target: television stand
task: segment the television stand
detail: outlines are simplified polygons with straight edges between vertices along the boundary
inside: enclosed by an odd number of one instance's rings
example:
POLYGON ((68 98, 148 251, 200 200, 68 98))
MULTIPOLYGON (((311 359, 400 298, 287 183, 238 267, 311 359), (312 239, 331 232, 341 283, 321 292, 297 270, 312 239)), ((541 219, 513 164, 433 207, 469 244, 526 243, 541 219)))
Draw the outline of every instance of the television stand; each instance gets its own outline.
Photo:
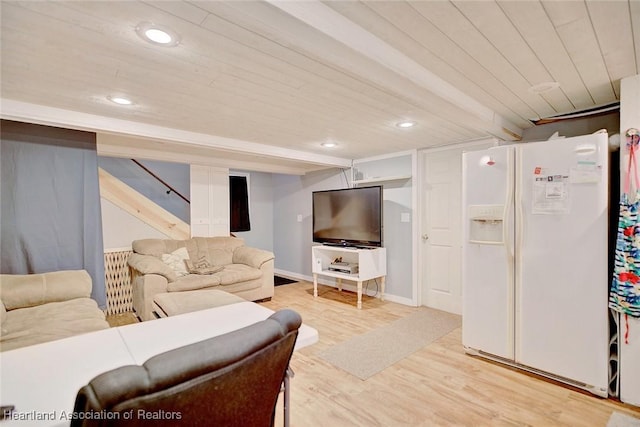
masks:
POLYGON ((335 278, 338 290, 342 292, 342 280, 349 280, 357 283, 357 308, 361 310, 362 304, 362 285, 364 281, 381 278, 380 295, 382 301, 384 297, 386 270, 386 248, 359 248, 340 246, 319 245, 312 247, 312 268, 314 287, 314 299, 318 296, 317 290, 318 276, 320 275, 335 278), (357 273, 351 274, 330 269, 332 263, 339 257, 344 264, 357 265, 357 273))

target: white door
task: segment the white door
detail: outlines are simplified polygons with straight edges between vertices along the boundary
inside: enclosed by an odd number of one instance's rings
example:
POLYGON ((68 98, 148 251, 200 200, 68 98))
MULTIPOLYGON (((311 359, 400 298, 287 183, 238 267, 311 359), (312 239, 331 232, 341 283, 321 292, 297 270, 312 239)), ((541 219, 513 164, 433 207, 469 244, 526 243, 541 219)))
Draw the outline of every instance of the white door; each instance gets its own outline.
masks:
POLYGON ((463 159, 463 259, 462 274, 463 290, 462 343, 468 349, 480 351, 511 360, 514 356, 514 213, 513 204, 514 178, 514 147, 497 147, 489 150, 465 153, 463 159))
POLYGON ((606 133, 524 145, 518 148, 518 170, 516 209, 518 222, 517 243, 520 248, 516 279, 516 362, 599 388, 607 390, 608 342, 608 319, 607 310, 609 281, 607 265, 608 193, 608 150, 606 133))
POLYGON ((421 304, 430 307, 458 314, 462 314, 461 287, 461 250, 460 246, 461 202, 461 148, 443 151, 422 153, 423 179, 421 258, 421 304))

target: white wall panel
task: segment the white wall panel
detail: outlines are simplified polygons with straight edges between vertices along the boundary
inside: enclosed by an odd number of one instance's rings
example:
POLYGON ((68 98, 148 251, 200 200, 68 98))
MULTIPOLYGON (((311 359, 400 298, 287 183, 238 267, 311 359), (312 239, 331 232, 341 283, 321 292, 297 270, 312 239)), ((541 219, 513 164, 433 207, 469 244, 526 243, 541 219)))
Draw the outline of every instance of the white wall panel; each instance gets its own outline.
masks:
POLYGON ((105 199, 101 197, 101 205, 103 236, 103 244, 105 251, 109 250, 118 249, 131 248, 131 244, 133 240, 152 238, 167 239, 170 237, 152 227, 105 199))

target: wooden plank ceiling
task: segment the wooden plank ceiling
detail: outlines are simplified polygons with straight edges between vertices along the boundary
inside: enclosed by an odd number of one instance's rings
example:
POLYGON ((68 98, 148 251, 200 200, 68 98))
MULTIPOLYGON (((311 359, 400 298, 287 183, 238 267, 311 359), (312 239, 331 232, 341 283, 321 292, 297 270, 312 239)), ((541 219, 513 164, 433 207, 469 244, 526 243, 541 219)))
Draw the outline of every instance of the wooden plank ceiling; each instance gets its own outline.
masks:
MULTIPOLYGON (((51 107, 63 118, 68 111, 86 113, 101 118, 100 124, 112 119, 177 130, 206 140, 197 146, 205 156, 244 155, 246 164, 270 158, 264 170, 277 169, 279 163, 299 173, 354 159, 413 149, 451 144, 492 136, 512 141, 536 119, 615 102, 620 96, 620 79, 640 72, 640 2, 636 1, 309 1, 87 1, 23 2, 1 1, 1 73, 2 117, 29 120, 30 108, 51 107), (135 28, 144 21, 168 26, 180 35, 180 44, 174 48, 150 45, 137 36, 135 28), (109 95, 127 95, 135 104, 121 108, 105 99, 109 95), (536 94, 530 87, 556 81, 560 87, 536 94), (407 119, 418 123, 411 129, 399 129, 395 123, 407 119), (339 144, 330 150, 319 145, 329 139, 339 144)), ((96 130, 117 134, 117 126, 95 126, 96 130)), ((190 143, 177 135, 173 144, 190 143)))

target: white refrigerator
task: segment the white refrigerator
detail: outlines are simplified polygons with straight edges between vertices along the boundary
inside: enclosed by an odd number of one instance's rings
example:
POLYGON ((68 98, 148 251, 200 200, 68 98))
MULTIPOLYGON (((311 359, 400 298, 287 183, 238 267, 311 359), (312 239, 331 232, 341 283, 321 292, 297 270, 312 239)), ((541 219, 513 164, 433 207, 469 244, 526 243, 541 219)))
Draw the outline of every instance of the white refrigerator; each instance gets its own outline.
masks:
POLYGON ((580 387, 600 396, 608 396, 608 310, 608 135, 602 132, 591 135, 498 147, 463 154, 463 318, 463 344, 467 352, 512 365, 580 387))

